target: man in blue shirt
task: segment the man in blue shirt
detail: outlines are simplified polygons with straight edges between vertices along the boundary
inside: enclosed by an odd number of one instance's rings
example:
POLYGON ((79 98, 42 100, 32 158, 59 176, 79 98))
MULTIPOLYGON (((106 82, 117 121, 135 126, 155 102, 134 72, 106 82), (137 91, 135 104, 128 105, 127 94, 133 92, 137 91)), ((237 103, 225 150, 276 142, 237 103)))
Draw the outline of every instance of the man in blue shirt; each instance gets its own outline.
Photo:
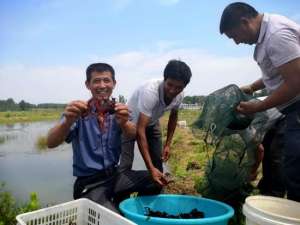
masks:
POLYGON ((132 192, 139 192, 139 194, 155 194, 159 193, 161 188, 153 183, 150 174, 146 171, 134 171, 130 170, 119 174, 117 170, 121 148, 121 135, 131 138, 136 136, 136 129, 134 124, 128 120, 129 116, 128 107, 120 103, 115 103, 110 100, 113 90, 116 84, 114 69, 110 65, 103 63, 96 63, 89 66, 86 71, 86 86, 93 96, 88 102, 80 100, 73 101, 67 105, 64 111, 63 116, 59 123, 49 131, 47 142, 49 148, 53 148, 59 145, 65 141, 72 144, 73 152, 73 175, 77 177, 75 182, 73 195, 75 200, 82 197, 88 198, 117 212, 117 204, 132 192))

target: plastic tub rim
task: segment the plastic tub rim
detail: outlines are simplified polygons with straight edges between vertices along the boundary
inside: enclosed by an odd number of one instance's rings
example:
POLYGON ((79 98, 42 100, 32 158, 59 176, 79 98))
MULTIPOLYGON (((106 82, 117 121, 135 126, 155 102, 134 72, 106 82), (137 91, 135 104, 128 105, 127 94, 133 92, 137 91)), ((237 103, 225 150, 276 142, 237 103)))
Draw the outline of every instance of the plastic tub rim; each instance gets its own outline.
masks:
POLYGON ((300 219, 277 214, 258 208, 253 207, 249 202, 256 199, 260 200, 264 199, 269 200, 275 200, 283 202, 289 201, 293 203, 297 203, 297 202, 290 200, 282 198, 270 196, 257 195, 253 196, 250 196, 246 198, 245 203, 243 207, 243 211, 245 207, 252 210, 254 212, 256 212, 264 215, 267 217, 274 217, 274 219, 281 219, 294 222, 300 222, 300 219))
MULTIPOLYGON (((218 216, 206 218, 190 219, 185 219, 190 223, 194 223, 196 224, 200 222, 212 223, 221 221, 226 219, 226 220, 231 218, 234 214, 234 211, 232 207, 226 204, 216 200, 191 195, 187 195, 167 194, 161 194, 156 196, 161 197, 181 197, 185 198, 202 199, 206 201, 215 203, 225 208, 227 211, 225 214, 218 216)), ((128 210, 123 208, 123 206, 126 202, 140 197, 138 196, 139 197, 129 198, 125 200, 120 203, 119 207, 121 211, 126 213, 132 217, 134 217, 138 218, 142 220, 147 220, 148 217, 140 214, 134 213, 128 210)), ((172 223, 176 223, 181 224, 183 219, 166 218, 154 217, 149 217, 149 221, 151 218, 151 221, 156 222, 164 222, 165 224, 172 223)), ((142 197, 153 197, 154 195, 150 196, 139 196, 142 197)))

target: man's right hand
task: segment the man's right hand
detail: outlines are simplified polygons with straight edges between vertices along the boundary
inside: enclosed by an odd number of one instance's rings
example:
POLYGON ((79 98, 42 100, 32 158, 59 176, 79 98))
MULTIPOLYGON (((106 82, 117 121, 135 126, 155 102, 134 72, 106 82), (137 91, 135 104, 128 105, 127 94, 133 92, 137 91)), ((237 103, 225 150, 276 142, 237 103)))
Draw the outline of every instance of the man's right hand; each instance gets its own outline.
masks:
POLYGON ((79 100, 77 100, 69 103, 66 107, 64 111, 64 115, 66 119, 66 123, 71 124, 73 124, 88 108, 87 102, 79 100))
POLYGON ((156 168, 154 168, 150 170, 151 174, 153 180, 162 186, 166 186, 168 184, 168 180, 166 178, 163 173, 162 173, 156 168))

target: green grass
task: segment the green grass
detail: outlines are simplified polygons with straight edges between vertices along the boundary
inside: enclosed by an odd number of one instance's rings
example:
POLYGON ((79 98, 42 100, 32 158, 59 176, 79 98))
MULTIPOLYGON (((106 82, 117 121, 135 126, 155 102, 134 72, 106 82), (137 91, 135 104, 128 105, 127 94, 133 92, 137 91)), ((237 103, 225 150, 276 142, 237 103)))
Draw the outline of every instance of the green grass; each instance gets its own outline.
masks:
POLYGON ((48 149, 47 148, 47 136, 40 136, 37 138, 36 145, 37 149, 41 151, 44 150, 48 149))
POLYGON ((0 225, 13 225, 17 224, 16 217, 18 215, 22 213, 28 212, 36 210, 40 208, 40 205, 38 197, 36 193, 34 192, 30 193, 30 199, 25 203, 16 202, 16 201, 13 195, 8 191, 4 188, 4 183, 0 181, 0 225))
POLYGON ((31 122, 49 120, 57 120, 60 116, 62 112, 62 110, 50 109, 43 109, 45 110, 41 110, 21 111, 16 111, 0 112, 0 124, 11 124, 21 122, 31 122))
POLYGON ((5 141, 5 137, 0 136, 0 144, 3 144, 5 141))

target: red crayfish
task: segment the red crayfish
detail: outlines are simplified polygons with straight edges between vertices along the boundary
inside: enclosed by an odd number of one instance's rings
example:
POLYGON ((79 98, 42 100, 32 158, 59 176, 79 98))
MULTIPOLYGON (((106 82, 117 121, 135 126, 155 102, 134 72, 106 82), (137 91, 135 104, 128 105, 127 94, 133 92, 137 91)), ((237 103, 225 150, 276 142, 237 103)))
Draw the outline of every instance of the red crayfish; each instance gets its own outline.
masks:
POLYGON ((102 130, 104 129, 104 124, 105 118, 107 113, 112 114, 116 113, 115 112, 115 105, 116 103, 115 98, 112 98, 112 100, 106 99, 101 99, 101 100, 94 98, 93 98, 88 101, 88 108, 85 113, 82 114, 82 118, 84 118, 88 116, 89 115, 93 115, 97 116, 98 121, 99 125, 102 130))

